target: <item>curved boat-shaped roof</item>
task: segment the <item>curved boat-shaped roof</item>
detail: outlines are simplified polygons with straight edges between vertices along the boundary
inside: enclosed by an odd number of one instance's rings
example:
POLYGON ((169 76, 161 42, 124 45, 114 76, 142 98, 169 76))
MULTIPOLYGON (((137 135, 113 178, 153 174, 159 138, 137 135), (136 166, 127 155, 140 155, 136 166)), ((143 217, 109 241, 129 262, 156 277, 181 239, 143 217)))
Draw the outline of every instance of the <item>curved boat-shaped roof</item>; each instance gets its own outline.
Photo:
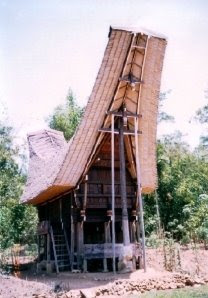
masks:
MULTIPOLYGON (((25 190, 22 197, 22 202, 29 202, 35 204, 42 202, 73 188, 79 183, 89 167, 96 151, 104 136, 104 132, 99 131, 100 127, 110 128, 110 116, 105 112, 110 111, 118 111, 123 104, 129 112, 143 115, 139 120, 139 130, 143 132, 139 137, 139 156, 141 171, 141 181, 143 193, 148 193, 153 191, 157 185, 156 160, 156 135, 158 103, 162 68, 166 44, 166 39, 162 36, 144 31, 140 32, 135 29, 118 28, 114 28, 110 28, 109 39, 100 68, 82 120, 74 136, 69 145, 64 144, 62 149, 53 155, 51 166, 47 175, 48 179, 45 183, 40 182, 46 178, 39 175, 40 168, 33 170, 36 161, 30 161, 28 179, 25 190), (35 186, 36 192, 32 191, 35 186), (35 175, 39 176, 38 180, 35 175)), ((135 146, 134 135, 125 139, 125 144, 128 157, 131 162, 130 172, 132 177, 136 177, 135 165, 133 161, 135 158, 135 146)), ((134 124, 133 119, 129 121, 129 129, 134 129, 134 124)))

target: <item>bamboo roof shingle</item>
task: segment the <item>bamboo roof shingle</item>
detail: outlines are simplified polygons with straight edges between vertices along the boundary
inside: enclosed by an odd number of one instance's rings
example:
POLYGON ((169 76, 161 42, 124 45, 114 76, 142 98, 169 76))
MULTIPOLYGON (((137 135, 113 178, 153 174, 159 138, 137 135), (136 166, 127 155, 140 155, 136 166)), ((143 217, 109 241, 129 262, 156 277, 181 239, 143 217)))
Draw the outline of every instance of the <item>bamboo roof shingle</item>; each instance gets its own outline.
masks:
MULTIPOLYGON (((98 147, 104 136, 104 132, 99 131, 100 127, 110 128, 110 116, 105 112, 110 111, 118 111, 121 106, 125 106, 126 110, 135 114, 141 114, 142 116, 138 121, 138 128, 143 133, 138 137, 139 147, 139 156, 141 171, 141 181, 143 193, 148 193, 153 191, 157 186, 156 157, 156 136, 158 103, 162 68, 166 44, 166 40, 164 36, 159 35, 142 30, 121 28, 110 28, 109 39, 99 71, 82 120, 73 138, 69 145, 64 141, 62 135, 52 131, 29 135, 29 149, 32 142, 34 152, 37 147, 39 153, 43 150, 45 158, 41 166, 38 154, 31 154, 29 168, 28 178, 25 191, 22 197, 22 202, 28 202, 36 204, 75 187, 86 173, 89 167, 98 147), (48 136, 48 132, 56 140, 53 148, 48 136), (45 154, 49 149, 49 155, 45 154), (52 165, 50 160, 53 160, 52 165)), ((135 159, 135 143, 134 136, 129 136, 125 141, 127 152, 129 159, 135 159), (127 149, 131 147, 132 155, 127 149)), ((135 164, 131 162, 130 172, 132 177, 136 178, 135 164)), ((129 124, 129 129, 134 129, 134 122, 130 117, 129 124)))

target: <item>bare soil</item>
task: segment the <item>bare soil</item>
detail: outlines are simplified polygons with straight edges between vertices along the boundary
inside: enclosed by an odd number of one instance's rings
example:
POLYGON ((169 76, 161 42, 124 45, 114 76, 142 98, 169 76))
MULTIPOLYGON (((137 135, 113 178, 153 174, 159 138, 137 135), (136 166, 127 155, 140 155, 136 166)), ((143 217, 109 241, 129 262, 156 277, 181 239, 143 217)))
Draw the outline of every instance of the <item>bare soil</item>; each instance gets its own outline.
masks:
POLYGON ((177 272, 169 272, 164 269, 164 257, 162 248, 157 249, 147 249, 147 256, 148 269, 146 273, 142 270, 138 270, 130 274, 118 274, 114 275, 111 273, 73 273, 65 272, 58 275, 54 274, 49 275, 43 274, 36 275, 34 270, 21 272, 20 277, 6 276, 0 275, 0 298, 20 298, 24 297, 45 298, 62 297, 60 298, 72 297, 79 298, 84 297, 91 298, 99 296, 106 297, 130 297, 130 295, 138 295, 147 291, 163 289, 181 288, 188 285, 191 286, 204 284, 208 282, 208 251, 201 248, 195 253, 191 248, 181 248, 180 253, 181 269, 177 272))

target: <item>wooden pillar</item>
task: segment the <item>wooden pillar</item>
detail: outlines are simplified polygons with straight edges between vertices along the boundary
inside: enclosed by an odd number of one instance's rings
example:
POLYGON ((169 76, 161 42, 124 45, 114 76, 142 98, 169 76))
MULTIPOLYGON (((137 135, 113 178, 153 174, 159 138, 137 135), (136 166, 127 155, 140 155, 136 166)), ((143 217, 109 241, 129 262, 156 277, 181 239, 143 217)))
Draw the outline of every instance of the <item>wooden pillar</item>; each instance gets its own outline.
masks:
MULTIPOLYGON (((111 243, 110 227, 110 220, 109 222, 105 222, 104 225, 105 239, 105 243, 111 243)), ((104 272, 108 272, 107 261, 107 257, 106 259, 104 255, 103 262, 103 267, 104 271, 103 269, 104 272)))
POLYGON ((84 259, 83 262, 83 272, 85 273, 89 272, 87 270, 87 259, 84 259))
POLYGON ((111 176, 112 194, 112 241, 113 259, 113 270, 114 274, 116 273, 115 254, 115 173, 114 156, 115 152, 114 151, 114 116, 112 113, 111 118, 111 176))
POLYGON ((131 221, 131 228, 132 238, 132 242, 135 243, 136 241, 136 222, 135 219, 132 223, 131 221))
POLYGON ((130 243, 134 242, 133 241, 134 236, 133 235, 133 228, 132 230, 133 223, 131 222, 129 222, 129 226, 130 236, 130 243))
POLYGON ((71 242, 70 240, 71 248, 70 246, 71 250, 70 260, 71 264, 71 270, 73 270, 74 256, 74 228, 73 213, 73 196, 71 193, 71 203, 70 201, 71 207, 70 209, 71 213, 71 242))
POLYGON ((122 222, 123 238, 123 242, 124 246, 128 246, 130 243, 129 229, 128 214, 127 204, 126 185, 126 172, 125 157, 124 142, 123 123, 123 118, 121 118, 120 121, 119 143, 119 147, 120 165, 120 191, 121 195, 122 213, 122 222))
POLYGON ((105 243, 111 243, 111 239, 110 226, 110 220, 109 222, 105 222, 104 224, 105 234, 105 243))
POLYGON ((141 178, 140 167, 139 156, 138 137, 137 133, 138 129, 138 118, 134 118, 135 137, 136 164, 137 180, 137 187, 138 187, 137 191, 138 201, 138 205, 137 209, 139 212, 140 226, 142 237, 142 252, 143 266, 145 273, 146 271, 146 259, 145 240, 144 219, 143 218, 143 206, 141 188, 141 178))
POLYGON ((40 243, 41 243, 40 239, 40 235, 37 236, 38 246, 38 264, 40 261, 40 243))
POLYGON ((83 257, 83 247, 84 243, 83 234, 83 224, 85 223, 81 222, 78 222, 77 225, 77 260, 78 268, 81 269, 82 269, 83 257))
POLYGON ((139 244, 140 244, 140 227, 139 220, 139 216, 137 216, 138 219, 136 221, 136 237, 139 244))
POLYGON ((51 234, 47 233, 47 263, 50 263, 50 235, 51 234))

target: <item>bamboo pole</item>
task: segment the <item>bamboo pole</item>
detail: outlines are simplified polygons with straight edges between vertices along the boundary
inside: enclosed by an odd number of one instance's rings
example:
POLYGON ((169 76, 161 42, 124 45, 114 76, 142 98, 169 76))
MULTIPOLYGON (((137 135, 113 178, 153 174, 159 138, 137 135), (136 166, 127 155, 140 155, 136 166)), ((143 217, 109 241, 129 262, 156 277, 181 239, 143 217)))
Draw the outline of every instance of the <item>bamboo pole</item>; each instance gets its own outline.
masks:
POLYGON ((113 259, 113 270, 114 274, 116 273, 115 254, 115 176, 114 157, 114 116, 112 113, 111 118, 111 168, 112 192, 112 241, 113 259))
POLYGON ((120 188, 121 194, 122 214, 122 220, 123 240, 123 244, 124 246, 128 246, 130 244, 129 229, 128 212, 127 205, 126 186, 126 170, 125 161, 124 142, 124 123, 123 118, 120 118, 119 141, 119 150, 120 170, 120 188))
POLYGON ((137 193, 139 206, 139 210, 140 226, 141 231, 142 235, 142 252, 143 264, 144 272, 146 272, 146 258, 145 241, 145 232, 144 227, 143 210, 143 206, 141 190, 141 180, 140 165, 139 158, 138 141, 138 137, 137 133, 138 125, 138 120, 139 119, 135 118, 134 119, 135 137, 136 161, 137 180, 137 185, 138 189, 137 193))

